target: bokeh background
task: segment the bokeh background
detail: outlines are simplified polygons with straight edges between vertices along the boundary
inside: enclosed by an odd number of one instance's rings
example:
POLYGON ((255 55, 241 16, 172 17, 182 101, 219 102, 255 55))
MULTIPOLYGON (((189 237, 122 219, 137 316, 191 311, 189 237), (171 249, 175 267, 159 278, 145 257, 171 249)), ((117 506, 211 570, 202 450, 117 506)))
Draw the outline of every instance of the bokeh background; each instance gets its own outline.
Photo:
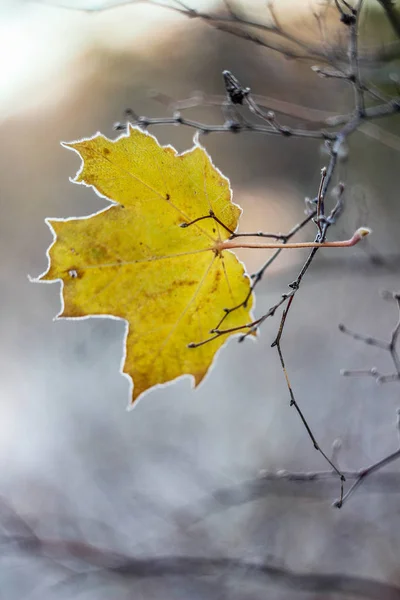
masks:
MULTIPOLYGON (((102 3, 7 1, 0 5, 0 247, 1 251, 0 378, 0 598, 6 600, 69 598, 170 600, 371 598, 382 600, 400 598, 400 475, 397 463, 390 466, 390 473, 372 477, 340 511, 331 507, 339 492, 339 482, 265 482, 264 471, 326 471, 326 464, 314 449, 290 402, 276 351, 271 346, 280 316, 265 323, 257 343, 229 341, 200 389, 193 391, 188 377, 151 393, 128 413, 128 381, 120 375, 124 324, 115 320, 53 321, 60 308, 59 284, 41 285, 28 281, 46 268, 46 250, 52 238, 43 218, 87 215, 107 205, 90 190, 68 182, 79 166, 78 156, 61 148, 60 143, 101 132, 113 138, 113 125, 128 107, 148 117, 169 115, 166 98, 185 99, 197 90, 207 94, 223 94, 222 70, 229 69, 258 95, 329 112, 345 113, 352 109, 352 89, 338 81, 318 79, 309 62, 284 59, 281 55, 218 31, 199 19, 189 19, 167 8, 134 3, 99 12, 72 10, 84 6, 95 9, 102 3), (131 568, 118 569, 123 554, 131 568)), ((283 347, 295 394, 319 442, 329 455, 335 440, 340 440, 339 464, 342 469, 359 469, 397 449, 396 410, 400 404, 398 382, 378 387, 372 378, 343 378, 339 369, 376 367, 387 373, 393 369, 387 354, 343 336, 337 328, 340 321, 363 333, 388 338, 397 320, 396 306, 380 298, 379 291, 399 289, 399 116, 354 136, 335 176, 346 183, 346 210, 330 237, 349 237, 360 224, 372 227, 374 236, 353 249, 320 252, 298 293, 284 334, 283 347)), ((304 198, 315 196, 327 154, 321 142, 242 134, 219 134, 202 139, 217 166, 231 179, 235 199, 243 208, 242 230, 287 231, 304 216, 304 198)), ((257 314, 264 313, 295 278, 307 253, 287 251, 267 274, 257 293, 257 314)), ((280 0, 274 4, 282 26, 314 42, 321 38, 313 12, 323 5, 302 0, 280 0)), ((194 132, 183 127, 163 126, 151 128, 160 141, 184 150, 191 146, 194 132)), ((199 107, 188 113, 205 122, 223 122, 219 109, 199 107)), ((340 47, 340 30, 328 20, 321 47, 340 47)), ((240 255, 251 272, 266 259, 266 253, 245 251, 240 255)), ((243 7, 250 16, 265 17, 265 4, 254 0, 243 7)), ((217 2, 191 2, 204 10, 220 10, 217 2)), ((310 240, 315 234, 312 225, 298 237, 310 240)), ((382 73, 367 66, 366 78, 382 73)))

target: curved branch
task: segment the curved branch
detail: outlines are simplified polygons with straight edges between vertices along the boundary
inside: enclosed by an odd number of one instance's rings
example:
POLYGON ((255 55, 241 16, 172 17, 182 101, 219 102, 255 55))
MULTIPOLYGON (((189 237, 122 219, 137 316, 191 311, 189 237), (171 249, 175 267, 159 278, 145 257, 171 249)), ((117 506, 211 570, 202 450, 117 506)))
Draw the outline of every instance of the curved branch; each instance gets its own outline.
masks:
MULTIPOLYGON (((217 576, 229 572, 229 578, 240 580, 241 584, 246 580, 253 583, 258 580, 259 585, 271 584, 291 592, 308 592, 330 594, 334 593, 344 597, 351 595, 368 600, 400 600, 400 587, 376 580, 339 573, 303 573, 289 569, 274 562, 252 561, 222 557, 173 556, 151 556, 138 558, 114 552, 79 541, 36 538, 18 539, 19 548, 29 554, 48 556, 57 556, 58 560, 76 558, 89 565, 94 565, 99 569, 91 575, 118 575, 126 579, 149 579, 173 577, 188 578, 217 576)), ((75 571, 62 582, 64 586, 69 580, 86 579, 88 573, 75 571)))

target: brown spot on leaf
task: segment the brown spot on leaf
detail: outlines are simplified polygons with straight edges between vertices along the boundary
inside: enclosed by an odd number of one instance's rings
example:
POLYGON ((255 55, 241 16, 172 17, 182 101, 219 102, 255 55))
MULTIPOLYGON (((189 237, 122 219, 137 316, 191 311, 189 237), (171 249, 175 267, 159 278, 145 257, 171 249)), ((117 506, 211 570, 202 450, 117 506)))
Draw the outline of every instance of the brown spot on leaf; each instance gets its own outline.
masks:
POLYGON ((107 148, 103 148, 103 154, 106 156, 110 154, 110 150, 107 148))
POLYGON ((214 278, 214 279, 210 292, 210 294, 212 294, 217 290, 219 283, 220 279, 221 281, 221 275, 222 277, 221 271, 216 271, 214 278))
POLYGON ((198 284, 199 282, 195 280, 179 280, 174 282, 174 287, 182 287, 187 286, 189 287, 198 284))
POLYGON ((169 201, 170 199, 170 195, 168 192, 166 195, 166 200, 169 201))

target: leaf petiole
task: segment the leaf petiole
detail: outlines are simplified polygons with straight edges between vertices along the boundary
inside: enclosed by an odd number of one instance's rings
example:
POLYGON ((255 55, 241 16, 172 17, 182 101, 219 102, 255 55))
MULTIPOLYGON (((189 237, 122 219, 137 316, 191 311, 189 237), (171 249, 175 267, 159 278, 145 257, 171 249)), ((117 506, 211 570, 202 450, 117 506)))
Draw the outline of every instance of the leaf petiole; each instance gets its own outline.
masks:
POLYGON ((360 227, 353 235, 350 239, 330 242, 305 242, 283 243, 248 242, 233 240, 218 241, 212 249, 218 251, 229 250, 238 248, 281 249, 292 249, 334 247, 350 247, 355 245, 363 238, 370 234, 371 230, 365 227, 360 227))

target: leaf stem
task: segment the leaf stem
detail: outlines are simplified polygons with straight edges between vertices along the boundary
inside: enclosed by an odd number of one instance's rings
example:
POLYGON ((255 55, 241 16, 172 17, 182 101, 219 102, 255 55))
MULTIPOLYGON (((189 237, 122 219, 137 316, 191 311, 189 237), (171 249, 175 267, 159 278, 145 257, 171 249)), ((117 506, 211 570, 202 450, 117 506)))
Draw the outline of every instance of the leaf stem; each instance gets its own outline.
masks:
POLYGON ((236 248, 244 248, 277 249, 283 248, 294 249, 309 248, 332 247, 350 247, 355 245, 364 237, 371 233, 371 229, 364 227, 360 227, 353 235, 351 239, 328 242, 304 242, 284 243, 246 242, 234 240, 227 240, 219 242, 215 245, 213 249, 218 251, 235 249, 236 248))

